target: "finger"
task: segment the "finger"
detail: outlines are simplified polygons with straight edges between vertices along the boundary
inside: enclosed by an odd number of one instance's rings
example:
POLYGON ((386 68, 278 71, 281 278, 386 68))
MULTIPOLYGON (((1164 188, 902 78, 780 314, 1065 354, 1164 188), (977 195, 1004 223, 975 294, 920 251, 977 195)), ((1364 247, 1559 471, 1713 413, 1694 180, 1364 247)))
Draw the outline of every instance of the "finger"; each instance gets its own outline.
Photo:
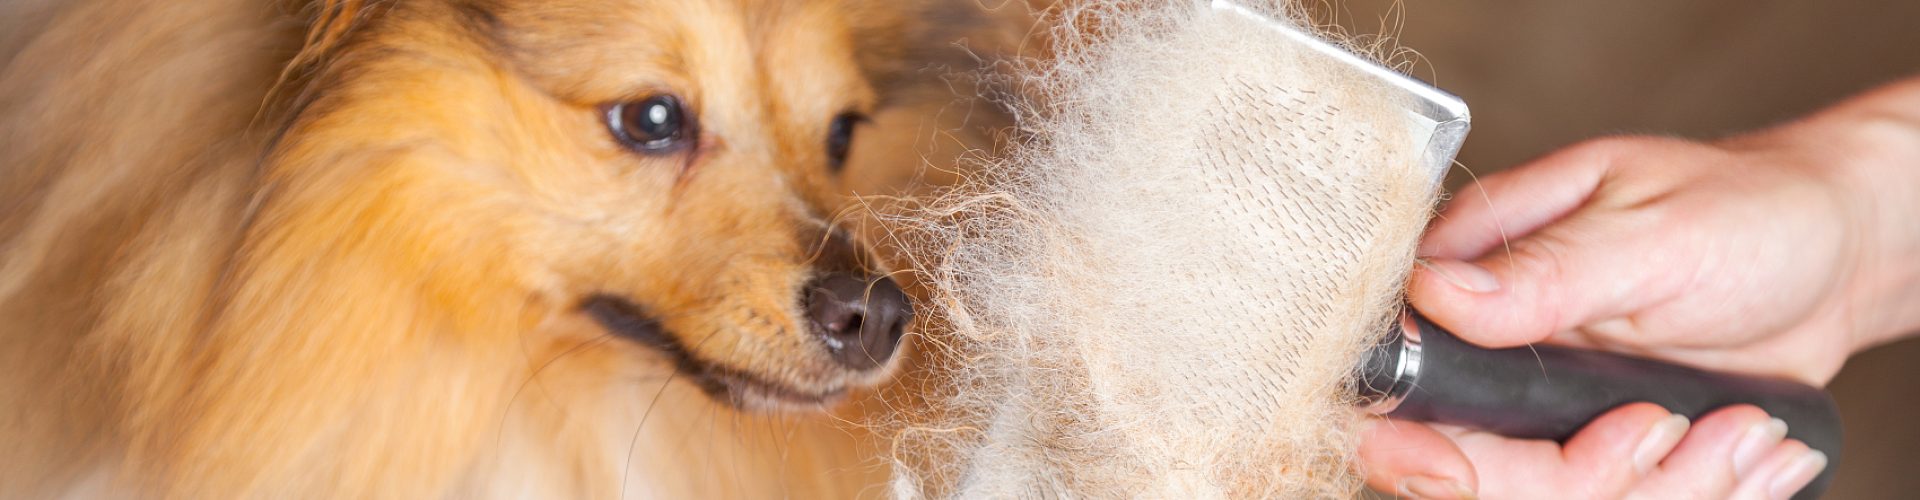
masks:
POLYGON ((1651 473, 1685 436, 1690 428, 1690 420, 1653 404, 1637 403, 1614 410, 1592 422, 1564 445, 1563 455, 1574 474, 1585 474, 1590 482, 1586 490, 1593 493, 1592 498, 1617 498, 1627 492, 1647 474, 1651 473))
POLYGON ((1626 492, 1659 462, 1685 436, 1688 421, 1653 404, 1638 403, 1621 407, 1598 417, 1563 445, 1541 440, 1518 440, 1481 432, 1464 432, 1455 436, 1455 441, 1472 461, 1479 476, 1479 490, 1484 498, 1617 498, 1626 492))
POLYGON ((1358 459, 1369 486, 1376 490, 1410 498, 1472 498, 1477 484, 1473 466, 1456 445, 1446 436, 1421 423, 1382 419, 1371 419, 1362 431, 1358 459))
POLYGON ((1574 211, 1596 190, 1627 138, 1591 142, 1564 149, 1502 173, 1482 179, 1457 191, 1424 237, 1419 250, 1419 255, 1459 260, 1473 259, 1499 247, 1505 241, 1521 237, 1574 211))
POLYGON ((1763 499, 1784 500, 1790 498, 1814 479, 1827 465, 1828 459, 1823 453, 1809 448, 1799 440, 1788 440, 1778 445, 1763 458, 1750 475, 1741 479, 1731 498, 1759 500, 1763 499))
POLYGON ((1721 499, 1730 495, 1739 478, 1749 475, 1763 458, 1783 442, 1786 429, 1784 422, 1769 417, 1765 412, 1754 406, 1741 405, 1716 411, 1702 418, 1693 425, 1687 435, 1663 461, 1634 488, 1631 498, 1692 499, 1721 499))
POLYGON ((1474 263, 1443 259, 1428 259, 1415 272, 1409 288, 1409 299, 1429 318, 1473 343, 1490 347, 1511 347, 1538 341, 1556 332, 1628 315, 1673 297, 1687 284, 1692 274, 1676 271, 1698 266, 1693 249, 1674 243, 1667 212, 1659 208, 1625 211, 1612 207, 1587 207, 1513 243, 1509 251, 1498 251, 1474 263))

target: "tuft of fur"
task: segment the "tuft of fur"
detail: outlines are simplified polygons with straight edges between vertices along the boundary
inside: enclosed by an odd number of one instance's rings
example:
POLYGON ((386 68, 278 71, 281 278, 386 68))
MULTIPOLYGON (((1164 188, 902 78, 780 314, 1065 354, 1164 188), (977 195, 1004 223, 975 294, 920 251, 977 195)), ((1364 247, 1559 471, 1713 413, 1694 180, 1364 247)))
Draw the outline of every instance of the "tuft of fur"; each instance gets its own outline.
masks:
MULTIPOLYGON (((1359 486, 1349 469, 1354 411, 1351 375, 1361 355, 1399 310, 1401 287, 1435 194, 1405 127, 1400 102, 1346 68, 1296 47, 1261 24, 1186 1, 1086 1, 1056 10, 1053 58, 1028 63, 1013 74, 1020 133, 1009 156, 982 164, 979 176, 896 222, 932 296, 934 372, 953 384, 925 412, 898 423, 895 494, 997 498, 1264 498, 1351 497, 1359 486)), ((1289 5, 1256 6, 1284 22, 1303 22, 1289 5)))

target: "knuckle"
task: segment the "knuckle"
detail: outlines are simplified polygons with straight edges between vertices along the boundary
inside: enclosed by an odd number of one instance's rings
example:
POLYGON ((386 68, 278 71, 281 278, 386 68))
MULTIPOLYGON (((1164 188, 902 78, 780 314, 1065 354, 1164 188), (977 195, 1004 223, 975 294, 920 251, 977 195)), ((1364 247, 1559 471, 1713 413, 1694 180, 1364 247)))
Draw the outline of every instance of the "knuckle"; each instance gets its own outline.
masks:
POLYGON ((1627 498, 1641 479, 1641 475, 1627 467, 1619 467, 1614 469, 1609 473, 1598 475, 1590 485, 1584 497, 1593 500, 1615 500, 1627 498))
POLYGON ((1640 488, 1645 476, 1623 460, 1589 464, 1587 466, 1563 471, 1566 482, 1562 484, 1563 493, 1561 497, 1580 500, 1616 500, 1628 497, 1640 488))
POLYGON ((1575 145, 1576 149, 1587 151, 1591 153, 1609 153, 1639 149, 1649 141, 1659 139, 1630 135, 1616 135, 1595 138, 1584 140, 1575 145))
POLYGON ((1584 140, 1568 147, 1563 150, 1565 154, 1582 161, 1597 161, 1603 163, 1608 163, 1615 158, 1645 149, 1652 142, 1659 139, 1636 136, 1608 136, 1584 140))
POLYGON ((1630 500, 1709 500, 1726 498, 1730 485, 1723 487, 1716 486, 1712 487, 1697 484, 1685 485, 1653 485, 1641 484, 1621 497, 1630 500))
POLYGON ((1550 163, 1569 169, 1598 169, 1604 172, 1614 172, 1647 163, 1635 162, 1635 158, 1645 158, 1704 147, 1699 144, 1676 138, 1636 135, 1620 135, 1587 139, 1564 148, 1548 159, 1550 163))
POLYGON ((1515 248, 1509 262, 1511 280, 1524 289, 1519 291, 1530 299, 1524 310, 1514 312, 1534 318, 1526 324, 1540 328, 1556 328, 1561 326, 1562 315, 1571 304, 1565 304, 1567 296, 1562 281, 1567 274, 1571 244, 1560 237, 1550 234, 1540 234, 1529 239, 1526 243, 1515 248))

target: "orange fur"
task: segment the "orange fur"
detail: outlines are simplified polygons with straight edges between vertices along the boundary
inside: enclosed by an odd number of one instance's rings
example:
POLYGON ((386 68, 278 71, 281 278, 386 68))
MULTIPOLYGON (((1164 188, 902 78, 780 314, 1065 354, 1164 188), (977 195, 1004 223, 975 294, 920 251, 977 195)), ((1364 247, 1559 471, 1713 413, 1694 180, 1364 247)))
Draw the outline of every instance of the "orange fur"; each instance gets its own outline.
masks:
POLYGON ((0 498, 123 496, 167 498, 690 497, 873 495, 885 472, 864 435, 819 415, 738 411, 681 382, 656 351, 614 336, 579 311, 582 296, 607 293, 645 304, 696 355, 790 387, 813 390, 869 385, 875 376, 840 372, 809 342, 794 303, 827 228, 859 178, 889 178, 877 147, 862 143, 844 179, 823 168, 822 140, 829 118, 846 109, 884 113, 934 40, 922 9, 889 1, 615 0, 336 0, 288 5, 258 0, 30 0, 1 9, 0 118, 0 473, 0 498), (708 132, 695 153, 663 157, 638 156, 611 141, 594 106, 661 91, 683 95, 708 132))

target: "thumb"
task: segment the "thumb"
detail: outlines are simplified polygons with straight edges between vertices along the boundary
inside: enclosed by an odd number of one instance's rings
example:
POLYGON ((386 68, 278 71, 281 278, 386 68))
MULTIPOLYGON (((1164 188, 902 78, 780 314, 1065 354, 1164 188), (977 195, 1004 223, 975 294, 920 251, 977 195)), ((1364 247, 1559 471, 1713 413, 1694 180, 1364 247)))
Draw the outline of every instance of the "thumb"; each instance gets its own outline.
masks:
POLYGON ((1590 206, 1512 243, 1510 252, 1497 250, 1475 262, 1436 258, 1420 263, 1408 290, 1411 302, 1428 318, 1462 338, 1487 347, 1512 347, 1540 341, 1555 333, 1632 313, 1668 298, 1687 273, 1673 271, 1683 268, 1674 245, 1659 243, 1648 217, 1590 206))
POLYGON ((1614 173, 1651 155, 1666 154, 1683 143, 1666 139, 1623 137, 1600 139, 1572 146, 1476 184, 1448 207, 1422 241, 1421 254, 1435 257, 1420 264, 1409 286, 1409 300, 1428 318, 1466 340, 1488 347, 1511 347, 1543 340, 1557 332, 1632 312, 1672 296, 1689 273, 1673 272, 1698 263, 1683 260, 1687 247, 1659 240, 1665 211, 1632 209, 1637 203, 1605 202, 1619 186, 1607 181, 1614 173), (1509 244, 1502 244, 1508 235, 1518 238, 1509 244))

